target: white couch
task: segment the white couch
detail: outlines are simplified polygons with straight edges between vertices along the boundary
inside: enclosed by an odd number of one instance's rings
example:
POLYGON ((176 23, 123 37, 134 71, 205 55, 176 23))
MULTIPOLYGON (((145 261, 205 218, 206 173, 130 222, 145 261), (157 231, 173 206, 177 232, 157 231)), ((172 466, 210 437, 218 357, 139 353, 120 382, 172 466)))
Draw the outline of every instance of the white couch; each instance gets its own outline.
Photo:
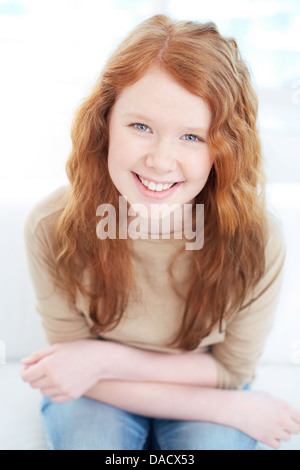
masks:
MULTIPOLYGON (((34 296, 27 268, 23 238, 23 224, 28 211, 41 198, 66 181, 42 181, 38 182, 2 181, 0 193, 1 232, 0 257, 1 262, 0 283, 1 288, 0 339, 6 346, 6 363, 2 364, 0 351, 0 450, 45 450, 45 446, 40 409, 41 393, 23 382, 20 376, 21 367, 20 359, 47 345, 39 318, 34 308, 34 296)), ((299 280, 300 252, 298 242, 300 238, 300 185, 272 184, 269 188, 269 204, 273 211, 279 215, 283 223, 288 248, 284 282, 277 311, 276 321, 257 370, 257 377, 253 385, 254 389, 266 390, 300 408, 300 311, 299 280)), ((290 442, 282 445, 283 450, 300 450, 300 436, 294 436, 290 442)))

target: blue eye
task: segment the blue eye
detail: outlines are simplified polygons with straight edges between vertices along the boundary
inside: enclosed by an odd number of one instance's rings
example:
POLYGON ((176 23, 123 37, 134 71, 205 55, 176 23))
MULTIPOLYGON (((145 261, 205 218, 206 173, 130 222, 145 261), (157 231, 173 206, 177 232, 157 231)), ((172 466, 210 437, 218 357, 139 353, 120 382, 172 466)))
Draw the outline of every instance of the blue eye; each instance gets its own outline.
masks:
POLYGON ((138 123, 132 125, 138 130, 144 132, 149 132, 150 130, 148 126, 144 124, 138 123))
POLYGON ((187 134, 183 136, 183 139, 189 141, 193 142, 195 141, 199 141, 200 139, 196 136, 191 134, 187 134))

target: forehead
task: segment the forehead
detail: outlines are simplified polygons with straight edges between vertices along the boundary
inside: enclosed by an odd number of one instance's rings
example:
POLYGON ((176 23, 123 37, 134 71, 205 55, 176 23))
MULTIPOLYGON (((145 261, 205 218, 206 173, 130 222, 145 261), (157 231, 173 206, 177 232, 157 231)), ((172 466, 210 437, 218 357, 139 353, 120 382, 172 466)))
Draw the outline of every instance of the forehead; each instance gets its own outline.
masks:
POLYGON ((113 107, 118 113, 127 114, 141 113, 154 119, 171 118, 172 120, 189 121, 188 124, 197 126, 201 120, 201 124, 209 126, 211 118, 211 113, 209 108, 203 99, 187 90, 172 77, 161 69, 155 67, 147 71, 142 78, 132 85, 123 89, 116 101, 113 107))

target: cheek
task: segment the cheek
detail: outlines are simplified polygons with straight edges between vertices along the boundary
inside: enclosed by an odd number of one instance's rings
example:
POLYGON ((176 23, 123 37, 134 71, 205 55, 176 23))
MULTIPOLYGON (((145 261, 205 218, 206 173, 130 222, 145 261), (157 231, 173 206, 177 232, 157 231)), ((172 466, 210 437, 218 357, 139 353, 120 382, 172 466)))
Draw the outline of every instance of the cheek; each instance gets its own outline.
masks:
POLYGON ((213 160, 208 152, 204 152, 201 154, 196 156, 190 161, 188 166, 187 164, 185 169, 186 175, 191 182, 197 183, 202 182, 207 180, 213 164, 213 160))
POLYGON ((109 143, 108 154, 108 167, 110 172, 114 172, 119 170, 123 167, 126 162, 124 155, 126 155, 126 148, 122 145, 120 140, 116 138, 112 138, 114 139, 110 139, 109 143))
POLYGON ((118 133, 117 135, 112 135, 109 142, 108 157, 108 164, 109 168, 113 168, 116 170, 126 170, 131 169, 138 159, 140 155, 139 148, 136 144, 136 142, 133 142, 128 135, 122 135, 122 133, 118 133))

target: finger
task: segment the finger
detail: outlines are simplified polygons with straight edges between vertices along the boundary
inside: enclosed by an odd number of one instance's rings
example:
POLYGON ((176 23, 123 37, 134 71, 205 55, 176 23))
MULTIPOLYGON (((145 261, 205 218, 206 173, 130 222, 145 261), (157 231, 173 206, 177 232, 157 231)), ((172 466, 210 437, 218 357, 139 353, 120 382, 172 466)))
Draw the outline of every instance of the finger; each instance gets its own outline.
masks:
POLYGON ((288 431, 294 434, 299 434, 300 432, 300 424, 297 424, 292 418, 290 422, 290 423, 287 428, 288 431))
POLYGON ((276 439, 272 440, 270 443, 270 447, 271 447, 276 450, 279 450, 281 447, 282 446, 280 441, 276 439))
POLYGON ((288 431, 284 430, 283 430, 278 437, 279 437, 279 439, 286 442, 290 441, 291 437, 291 435, 288 431))
POLYGON ((68 401, 71 401, 71 398, 67 395, 53 395, 55 396, 51 396, 51 398, 52 402, 56 403, 60 403, 68 401))
POLYGON ((296 423, 300 425, 300 412, 298 410, 294 409, 294 412, 292 418, 296 423))
POLYGON ((62 395, 61 391, 58 390, 57 387, 53 387, 49 386, 51 387, 43 387, 40 389, 41 393, 45 396, 49 396, 51 397, 57 395, 62 395))
POLYGON ((35 352, 31 355, 22 359, 21 362, 23 365, 33 364, 37 362, 44 357, 54 352, 53 346, 51 346, 37 351, 35 352))
POLYGON ((43 389, 48 389, 46 390, 53 389, 54 389, 53 385, 47 376, 44 376, 44 377, 35 381, 32 381, 30 384, 31 387, 35 389, 37 388, 42 390, 43 389))
POLYGON ((23 381, 28 382, 33 382, 42 378, 45 376, 45 372, 43 367, 40 366, 40 364, 36 364, 22 370, 21 375, 23 381))

